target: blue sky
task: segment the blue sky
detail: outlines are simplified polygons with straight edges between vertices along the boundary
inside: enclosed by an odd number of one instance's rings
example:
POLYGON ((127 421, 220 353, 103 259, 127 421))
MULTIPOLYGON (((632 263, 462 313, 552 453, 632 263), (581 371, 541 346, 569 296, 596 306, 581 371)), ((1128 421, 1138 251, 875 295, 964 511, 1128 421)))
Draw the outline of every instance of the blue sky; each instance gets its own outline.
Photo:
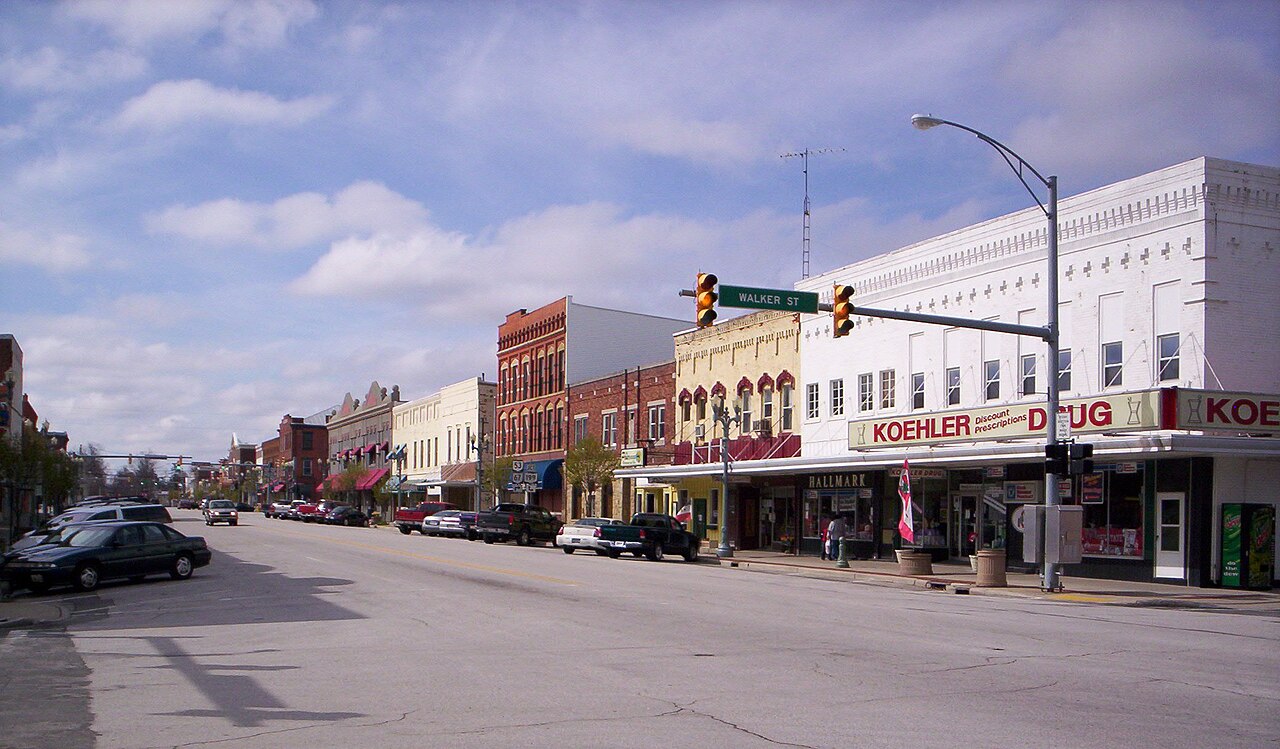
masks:
POLYGON ((308 0, 101 0, 0 3, 0 331, 16 335, 25 352, 27 392, 51 427, 104 449, 224 457, 233 432, 254 443, 272 436, 283 414, 307 415, 363 392, 374 378, 413 399, 470 376, 495 374, 496 327, 507 312, 571 294, 583 303, 691 319, 692 302, 677 296, 700 268, 742 285, 788 287, 801 276, 801 161, 779 156, 809 148, 841 149, 810 159, 813 275, 1026 206, 1028 198, 992 150, 958 131, 912 129, 910 114, 923 111, 974 126, 1006 142, 1044 173, 1058 175, 1065 196, 1202 155, 1280 165, 1280 2, 1175 3, 315 2, 308 0))

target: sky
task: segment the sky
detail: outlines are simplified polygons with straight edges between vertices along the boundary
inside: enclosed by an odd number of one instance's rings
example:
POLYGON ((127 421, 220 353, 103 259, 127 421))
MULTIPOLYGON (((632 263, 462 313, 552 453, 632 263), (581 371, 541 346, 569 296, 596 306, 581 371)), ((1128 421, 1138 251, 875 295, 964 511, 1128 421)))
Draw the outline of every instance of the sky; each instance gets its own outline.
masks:
POLYGON ((253 444, 274 436, 283 415, 308 416, 364 394, 373 380, 411 400, 472 376, 495 378, 497 326, 509 312, 558 300, 693 320, 693 300, 677 296, 701 269, 735 285, 790 288, 802 275, 803 159, 783 156, 810 150, 811 276, 1029 206, 1030 198, 992 148, 953 128, 916 131, 909 120, 917 111, 963 123, 1005 142, 1044 174, 1056 174, 1064 197, 1200 156, 1280 166, 1280 2, 429 2, 335 2, 304 0, 12 0, 0 4, 0 332, 15 335, 24 353, 25 390, 50 429, 68 432, 72 449, 180 454, 204 460, 226 457, 233 435, 253 444))

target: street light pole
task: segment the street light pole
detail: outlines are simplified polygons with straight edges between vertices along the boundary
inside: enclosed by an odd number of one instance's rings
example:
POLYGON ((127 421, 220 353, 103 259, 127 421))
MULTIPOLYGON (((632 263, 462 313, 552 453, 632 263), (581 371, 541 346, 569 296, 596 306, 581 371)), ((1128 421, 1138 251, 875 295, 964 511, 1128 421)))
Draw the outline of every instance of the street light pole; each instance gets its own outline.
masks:
MULTIPOLYGON (((1057 419, 1060 403, 1058 376, 1059 367, 1058 282, 1058 195, 1056 176, 1044 177, 1013 150, 982 132, 958 123, 929 116, 917 114, 912 117, 912 123, 917 129, 924 130, 941 125, 951 126, 970 133, 993 147, 1002 157, 1014 172, 1048 220, 1047 280, 1047 321, 1044 331, 1040 336, 1046 343, 1048 360, 1046 364, 1047 387, 1046 446, 1052 448, 1058 441, 1057 419), (1048 204, 1043 203, 1026 180, 1028 171, 1048 189, 1048 204)), ((1060 589, 1059 566, 1047 558, 1048 545, 1046 537, 1042 586, 1045 591, 1060 589)), ((1048 507, 1061 504, 1057 473, 1046 472, 1045 502, 1048 507)))
POLYGON ((720 558, 733 558, 733 550, 729 543, 728 532, 729 525, 728 510, 729 478, 729 454, 728 450, 729 428, 731 424, 741 421, 741 408, 734 405, 734 414, 730 416, 724 397, 720 395, 719 402, 713 408, 713 419, 721 424, 722 429, 721 450, 722 463, 721 490, 719 514, 719 544, 715 554, 720 558))

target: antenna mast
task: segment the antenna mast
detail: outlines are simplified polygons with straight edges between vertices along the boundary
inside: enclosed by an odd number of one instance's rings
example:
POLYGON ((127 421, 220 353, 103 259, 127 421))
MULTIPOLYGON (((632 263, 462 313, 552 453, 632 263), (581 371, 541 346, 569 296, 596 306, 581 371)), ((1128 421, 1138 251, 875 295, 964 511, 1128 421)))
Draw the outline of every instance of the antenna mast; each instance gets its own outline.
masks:
POLYGON ((785 159, 798 157, 802 158, 804 181, 803 226, 802 235, 802 279, 807 279, 810 274, 811 214, 810 209, 808 160, 810 155, 837 152, 845 152, 845 148, 830 148, 810 149, 806 148, 802 151, 781 154, 780 157, 785 159))

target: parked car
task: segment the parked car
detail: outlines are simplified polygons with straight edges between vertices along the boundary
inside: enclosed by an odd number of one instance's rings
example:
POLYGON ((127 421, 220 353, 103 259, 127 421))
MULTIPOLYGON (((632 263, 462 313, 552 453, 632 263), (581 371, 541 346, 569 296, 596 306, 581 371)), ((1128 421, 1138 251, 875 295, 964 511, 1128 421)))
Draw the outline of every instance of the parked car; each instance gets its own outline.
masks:
POLYGON ((571 521, 562 527, 556 538, 557 545, 567 554, 571 554, 578 549, 591 550, 600 555, 605 555, 607 551, 601 540, 601 527, 609 525, 622 525, 622 521, 617 519, 588 517, 571 521))
POLYGON ((178 509, 197 509, 197 502, 192 498, 183 498, 178 501, 177 506, 178 509))
POLYGON ((437 533, 442 536, 459 537, 468 540, 474 540, 478 537, 475 530, 476 513, 472 511, 448 511, 450 514, 440 518, 437 533))
POLYGON ((369 526, 369 517, 362 511, 353 507, 347 506, 337 506, 327 515, 324 521, 329 524, 364 527, 369 526))
POLYGON ((140 520, 171 523, 172 519, 166 507, 156 504, 128 504, 124 505, 114 505, 79 507, 67 511, 51 519, 39 529, 55 529, 69 523, 96 520, 140 520))
POLYGON ((263 512, 266 517, 273 518, 285 518, 292 505, 290 500, 280 500, 273 502, 264 503, 263 512))
POLYGON ((92 525, 107 522, 116 522, 112 520, 98 520, 67 523, 56 528, 50 528, 38 529, 29 533, 14 541, 4 555, 5 559, 18 555, 18 553, 35 546, 55 544, 86 525, 92 525))
POLYGON ((206 525, 211 526, 215 524, 224 522, 233 526, 238 525, 239 513, 234 502, 224 499, 214 499, 209 502, 204 514, 206 525))
POLYGON ((341 504, 333 500, 324 500, 310 504, 305 504, 298 507, 297 512, 299 518, 305 522, 323 522, 331 511, 341 504))
POLYGON ((441 522, 446 517, 461 511, 454 509, 446 509, 423 518, 420 530, 422 535, 439 535, 441 522))
POLYGON ((140 580, 148 575, 166 572, 174 579, 188 579, 195 569, 210 563, 211 553, 203 538, 186 536, 164 524, 149 522, 117 521, 81 527, 56 544, 31 547, 8 561, 0 570, 0 575, 15 588, 23 587, 40 594, 53 586, 70 585, 81 591, 93 591, 104 580, 119 578, 140 580))
POLYGON ((307 500, 292 500, 279 516, 285 519, 296 520, 300 519, 299 511, 304 506, 310 504, 307 500))
POLYGON ((251 504, 243 502, 236 502, 235 506, 238 512, 251 512, 255 510, 255 506, 251 504))
POLYGON ((530 545, 539 541, 554 541, 562 523, 547 509, 539 506, 510 503, 500 503, 489 511, 478 513, 476 524, 476 531, 486 543, 515 539, 518 545, 530 545))
POLYGON ((698 561, 700 538, 686 530, 683 524, 670 515, 650 513, 638 513, 632 517, 629 524, 604 526, 600 528, 600 538, 609 557, 616 558, 624 551, 640 556, 645 556, 654 561, 661 561, 666 553, 678 553, 688 562, 698 561))
POLYGON ((449 509, 456 509, 452 503, 436 501, 423 502, 412 508, 399 508, 394 512, 393 521, 402 534, 410 534, 413 530, 423 531, 423 520, 428 517, 442 510, 449 509))

